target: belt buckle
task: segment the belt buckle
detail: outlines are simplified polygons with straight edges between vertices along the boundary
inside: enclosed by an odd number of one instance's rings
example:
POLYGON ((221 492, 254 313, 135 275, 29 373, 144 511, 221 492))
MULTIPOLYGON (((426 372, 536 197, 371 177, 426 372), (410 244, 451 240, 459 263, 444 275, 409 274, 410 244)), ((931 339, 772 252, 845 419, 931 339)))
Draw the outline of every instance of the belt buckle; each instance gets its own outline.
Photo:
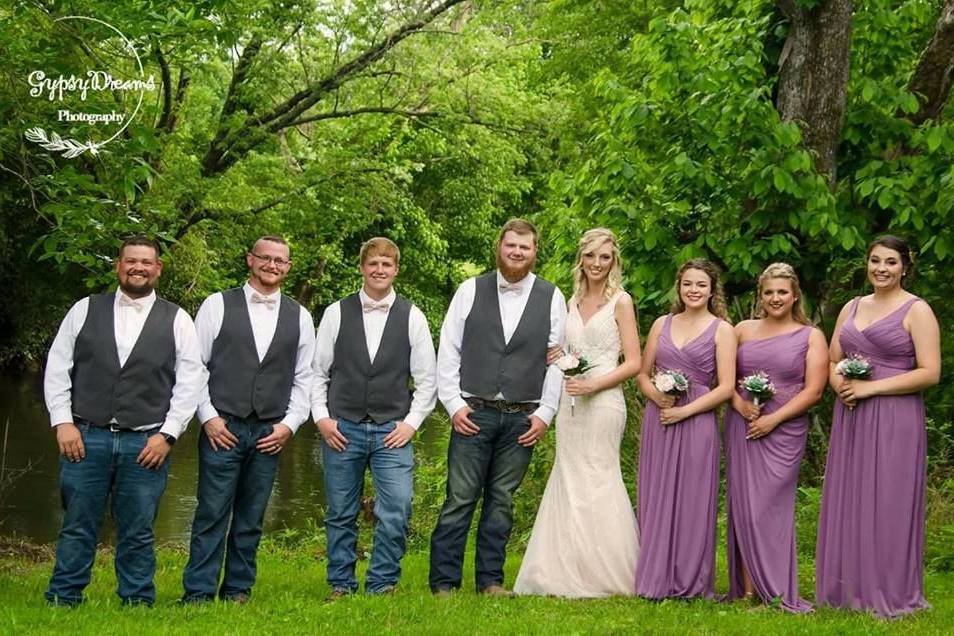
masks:
POLYGON ((107 428, 110 432, 115 433, 121 432, 124 429, 121 429, 118 425, 114 423, 110 423, 107 428))
POLYGON ((522 411, 522 407, 519 403, 513 402, 499 401, 499 410, 503 413, 509 414, 513 414, 518 413, 522 411))

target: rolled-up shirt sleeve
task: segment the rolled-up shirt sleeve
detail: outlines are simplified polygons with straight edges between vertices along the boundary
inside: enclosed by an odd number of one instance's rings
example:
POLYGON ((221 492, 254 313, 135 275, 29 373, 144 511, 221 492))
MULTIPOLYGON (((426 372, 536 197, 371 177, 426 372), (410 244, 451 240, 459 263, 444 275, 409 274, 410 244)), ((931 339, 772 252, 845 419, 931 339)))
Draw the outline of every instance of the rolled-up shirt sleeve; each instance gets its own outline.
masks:
MULTIPOLYGON (((220 331, 224 317, 224 301, 220 292, 207 297, 200 307, 195 320, 195 325, 202 363, 207 365, 211 357, 211 351, 213 343, 220 331)), ((207 381, 201 387, 198 399, 197 416, 199 423, 202 424, 220 415, 212 404, 207 381)), ((209 377, 207 372, 206 379, 209 377)))
POLYGON ((412 306, 409 321, 409 337, 411 346, 410 361, 410 370, 414 383, 414 389, 410 411, 403 420, 415 429, 419 429, 422 423, 435 408, 437 397, 436 357, 429 328, 425 316, 416 306, 412 306))
POLYGON ((73 421, 71 396, 72 384, 71 375, 75 342, 77 337, 85 322, 88 312, 89 296, 76 302, 68 312, 61 324, 48 354, 44 378, 44 395, 47 408, 50 415, 51 426, 73 421))
MULTIPOLYGON (((533 414, 538 417, 545 423, 549 425, 557 410, 562 389, 562 373, 554 363, 547 368, 540 405, 533 414)), ((562 345, 564 341, 567 311, 565 298, 559 288, 555 288, 551 301, 550 322, 550 332, 548 336, 548 348, 562 345)))
POLYGON ((175 373, 175 380, 169 409, 160 431, 178 438, 185 430, 197 407, 202 388, 207 382, 207 370, 203 364, 195 326, 190 316, 180 308, 177 313, 173 326, 176 352, 175 373))
POLYGON ((294 379, 287 409, 283 422, 294 433, 308 417, 310 406, 310 394, 312 389, 313 373, 312 369, 315 345, 315 333, 312 315, 302 306, 300 313, 299 338, 294 379))
POLYGON ((464 325, 473 305, 476 288, 475 279, 471 278, 460 285, 451 302, 442 324, 437 359, 437 376, 438 396, 446 411, 451 417, 460 409, 467 405, 461 392, 460 379, 461 350, 464 325))
POLYGON ((334 349, 340 327, 340 302, 335 302, 327 307, 319 324, 315 340, 314 355, 312 366, 311 410, 314 422, 330 417, 327 403, 328 399, 328 388, 330 381, 330 370, 334 360, 334 349))

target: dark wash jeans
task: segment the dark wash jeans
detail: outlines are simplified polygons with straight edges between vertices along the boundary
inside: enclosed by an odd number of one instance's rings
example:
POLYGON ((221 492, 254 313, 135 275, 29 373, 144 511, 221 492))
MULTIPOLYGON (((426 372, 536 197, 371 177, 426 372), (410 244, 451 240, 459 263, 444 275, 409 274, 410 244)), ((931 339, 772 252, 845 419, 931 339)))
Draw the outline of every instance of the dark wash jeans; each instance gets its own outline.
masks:
POLYGON ((84 423, 77 425, 81 433, 86 455, 84 459, 74 463, 61 457, 59 462, 61 498, 64 512, 63 525, 57 542, 55 566, 45 596, 48 602, 72 605, 83 601, 83 591, 90 581, 96 550, 98 534, 108 498, 117 529, 117 539, 114 565, 117 579, 117 593, 124 603, 152 605, 156 596, 153 580, 156 566, 153 527, 160 499, 168 478, 169 458, 156 471, 142 467, 136 461, 149 436, 159 432, 113 432, 84 423))
POLYGON ((377 522, 375 526, 372 553, 366 577, 365 589, 369 594, 379 593, 398 583, 401 571, 400 563, 406 550, 407 534, 413 495, 413 446, 411 442, 400 448, 391 449, 384 446, 383 440, 397 426, 395 421, 378 424, 371 422, 358 423, 338 418, 338 429, 349 442, 343 451, 337 452, 322 441, 322 459, 327 505, 325 520, 328 549, 327 579, 331 588, 353 592, 359 588, 355 574, 357 523, 366 470, 370 469, 376 493, 374 511, 377 522))
POLYGON ((190 600, 213 599, 217 592, 221 598, 230 598, 239 594, 250 594, 256 578, 256 554, 261 537, 264 517, 277 470, 279 456, 259 452, 255 447, 257 440, 272 433, 273 421, 261 421, 253 415, 245 419, 223 414, 228 430, 238 438, 238 443, 231 449, 214 450, 203 430, 199 435, 199 470, 197 492, 197 507, 192 528, 189 560, 183 573, 184 598, 190 600), (219 579, 225 554, 224 574, 220 586, 219 579))
POLYGON ((452 431, 448 452, 448 475, 445 500, 431 539, 429 584, 432 590, 460 587, 464 552, 472 517, 478 501, 484 498, 477 531, 475 579, 478 591, 492 585, 502 585, 504 580, 503 568, 513 521, 513 494, 523 479, 532 455, 532 448, 519 445, 516 440, 529 429, 528 415, 521 413, 503 413, 495 409, 486 407, 473 412, 469 418, 481 429, 477 435, 468 437, 452 431))

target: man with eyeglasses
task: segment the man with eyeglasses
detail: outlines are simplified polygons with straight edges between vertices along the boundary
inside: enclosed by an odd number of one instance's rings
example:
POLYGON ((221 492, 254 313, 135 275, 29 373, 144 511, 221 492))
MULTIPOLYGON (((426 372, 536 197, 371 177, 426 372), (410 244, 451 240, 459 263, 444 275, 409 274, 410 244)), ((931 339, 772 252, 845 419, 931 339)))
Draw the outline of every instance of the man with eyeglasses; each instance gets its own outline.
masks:
POLYGON ((279 290, 291 267, 287 242, 279 236, 262 236, 245 256, 250 275, 245 285, 211 295, 203 303, 195 319, 201 355, 210 373, 207 388, 199 398, 198 416, 204 427, 199 440, 199 470, 196 511, 192 529, 190 556, 183 575, 184 603, 221 599, 241 603, 249 601, 256 574, 256 552, 261 537, 264 515, 277 470, 279 454, 308 415, 315 331, 310 313, 279 290))
POLYGON ((199 390, 205 381, 193 321, 183 309, 158 297, 154 290, 162 270, 158 244, 146 236, 136 236, 124 240, 114 266, 120 288, 114 292, 90 295, 74 304, 61 324, 48 356, 44 382, 45 397, 60 452, 60 488, 64 512, 62 529, 57 542, 55 567, 44 597, 53 605, 73 606, 84 602, 83 592, 91 579, 98 534, 108 500, 117 532, 115 555, 117 593, 124 605, 152 605, 156 598, 153 524, 168 477, 167 455, 195 412, 199 390))

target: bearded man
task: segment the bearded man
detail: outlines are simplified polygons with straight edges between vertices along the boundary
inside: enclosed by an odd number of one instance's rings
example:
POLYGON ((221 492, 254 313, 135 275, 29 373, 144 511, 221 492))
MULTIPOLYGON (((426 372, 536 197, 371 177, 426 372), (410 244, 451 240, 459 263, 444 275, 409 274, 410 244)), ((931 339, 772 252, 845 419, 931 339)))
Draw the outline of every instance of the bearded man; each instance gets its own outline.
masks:
POLYGON ((496 247, 497 270, 465 281, 455 293, 442 326, 438 356, 438 396, 452 420, 453 429, 448 452, 447 496, 431 539, 429 584, 434 594, 445 595, 459 588, 466 540, 477 501, 483 500, 476 541, 476 591, 491 595, 510 595, 504 586, 503 568, 513 520, 513 495, 525 475, 535 443, 543 436, 558 406, 562 378, 559 369, 546 363, 548 347, 562 345, 566 316, 566 302, 558 287, 532 274, 536 258, 538 233, 532 223, 514 218, 502 227, 496 247))
POLYGON ((154 289, 163 269, 156 241, 139 235, 124 241, 114 265, 120 288, 114 293, 94 294, 75 303, 63 320, 48 356, 44 384, 45 398, 60 451, 60 484, 64 515, 57 546, 54 570, 45 595, 50 604, 74 606, 84 601, 83 591, 90 581, 98 534, 108 499, 117 530, 115 561, 118 594, 124 605, 152 605, 157 595, 153 581, 155 565, 153 524, 168 477, 168 453, 193 416, 207 372, 202 364, 194 324, 185 310, 156 296, 154 289))

